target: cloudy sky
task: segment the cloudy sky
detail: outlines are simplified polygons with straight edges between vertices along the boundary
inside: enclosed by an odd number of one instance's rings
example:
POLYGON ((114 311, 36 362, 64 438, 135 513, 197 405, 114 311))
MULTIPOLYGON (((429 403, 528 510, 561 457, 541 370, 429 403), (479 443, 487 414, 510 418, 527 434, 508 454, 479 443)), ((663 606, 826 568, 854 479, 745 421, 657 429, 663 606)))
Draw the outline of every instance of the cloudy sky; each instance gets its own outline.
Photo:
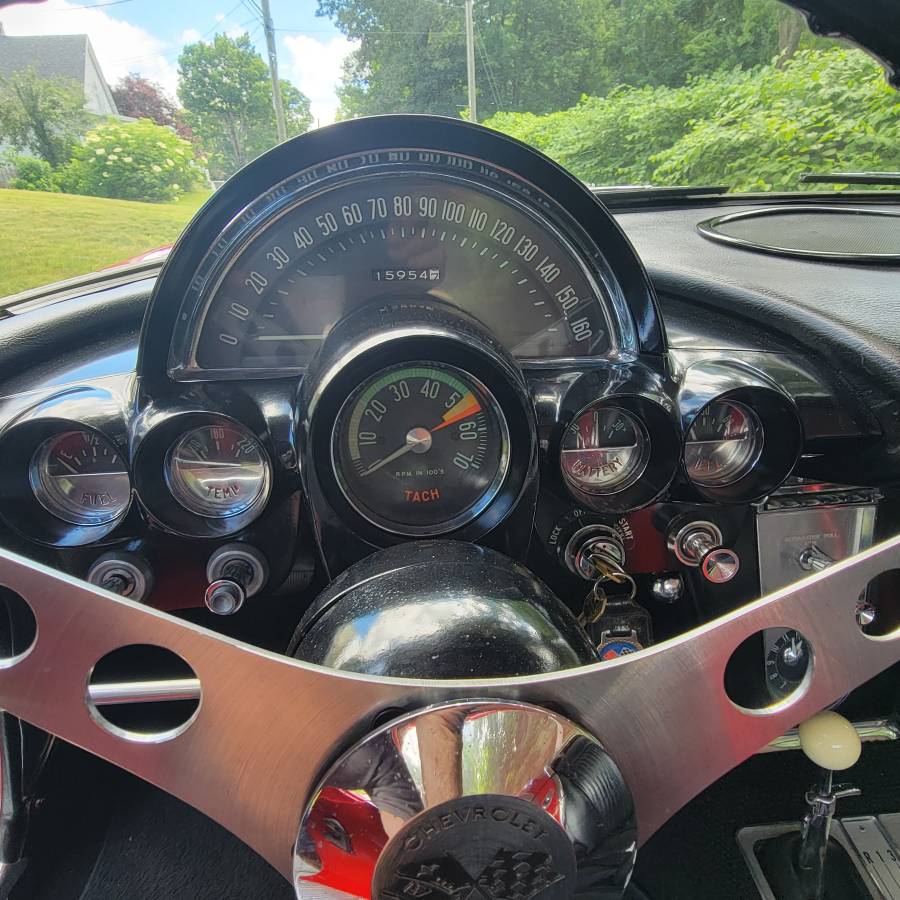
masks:
MULTIPOLYGON (((136 72, 158 82, 173 96, 177 85, 177 58, 184 43, 211 38, 216 32, 236 35, 248 31, 265 59, 265 43, 259 13, 253 0, 59 0, 48 0, 37 4, 24 3, 0 9, 0 19, 7 35, 52 34, 88 34, 107 80, 113 83, 128 72, 136 72)), ((272 14, 277 33, 280 75, 299 87, 310 99, 314 116, 321 125, 332 122, 337 105, 335 90, 340 80, 342 60, 353 48, 327 18, 315 17, 316 0, 271 0, 272 14)))

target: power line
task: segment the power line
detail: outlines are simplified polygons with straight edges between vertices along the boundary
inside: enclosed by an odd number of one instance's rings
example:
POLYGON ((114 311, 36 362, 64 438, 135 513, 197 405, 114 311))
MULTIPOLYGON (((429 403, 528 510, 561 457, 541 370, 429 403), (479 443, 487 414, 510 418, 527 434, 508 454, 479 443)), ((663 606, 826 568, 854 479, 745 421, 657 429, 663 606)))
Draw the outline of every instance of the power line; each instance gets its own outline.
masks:
POLYGON ((480 34, 476 32, 476 41, 479 45, 486 72, 491 90, 494 97, 495 106, 498 111, 502 108, 496 83, 493 75, 492 68, 487 52, 485 43, 480 34))
POLYGON ((133 2, 133 0, 107 0, 107 2, 102 2, 90 5, 67 6, 65 7, 53 10, 55 12, 60 12, 80 10, 87 10, 104 7, 118 5, 129 2, 133 2))

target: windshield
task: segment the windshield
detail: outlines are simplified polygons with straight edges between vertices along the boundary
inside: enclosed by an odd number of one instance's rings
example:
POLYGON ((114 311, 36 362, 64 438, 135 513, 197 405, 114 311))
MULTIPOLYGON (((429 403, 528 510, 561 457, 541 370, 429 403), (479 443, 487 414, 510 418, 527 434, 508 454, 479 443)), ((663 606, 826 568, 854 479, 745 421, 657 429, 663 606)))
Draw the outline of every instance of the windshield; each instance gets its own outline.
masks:
POLYGON ((170 244, 206 198, 235 171, 281 140, 343 118, 396 112, 437 114, 472 119, 534 145, 592 186, 699 186, 737 192, 892 190, 888 173, 900 171, 900 94, 890 88, 877 61, 846 43, 813 36, 798 13, 774 0, 300 0, 195 0, 189 4, 163 0, 53 0, 9 5, 0 1, 0 296, 113 265, 170 244), (870 173, 862 186, 842 173, 870 173))

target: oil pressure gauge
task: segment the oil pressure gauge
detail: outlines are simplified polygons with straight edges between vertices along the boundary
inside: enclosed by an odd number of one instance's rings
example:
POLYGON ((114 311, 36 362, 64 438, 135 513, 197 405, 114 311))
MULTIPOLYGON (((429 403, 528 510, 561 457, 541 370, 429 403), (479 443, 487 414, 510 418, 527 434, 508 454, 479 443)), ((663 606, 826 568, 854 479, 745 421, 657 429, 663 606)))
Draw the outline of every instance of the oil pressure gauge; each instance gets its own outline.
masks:
POLYGON ((759 458, 763 444, 763 430, 759 418, 753 410, 744 404, 730 400, 717 400, 707 405, 697 416, 688 433, 684 451, 684 458, 687 474, 694 483, 703 487, 716 488, 728 486, 743 478, 754 466, 759 458))
POLYGON ((564 476, 576 489, 588 494, 610 494, 623 490, 633 484, 643 473, 649 456, 650 442, 644 425, 632 413, 622 408, 613 406, 589 409, 581 413, 567 429, 561 448, 561 465, 564 476))
POLYGON ((258 441, 246 428, 233 421, 195 427, 184 434, 170 449, 166 466, 166 479, 174 498, 187 510, 200 516, 219 519, 233 517, 263 505, 269 493, 270 471, 268 459, 258 441))

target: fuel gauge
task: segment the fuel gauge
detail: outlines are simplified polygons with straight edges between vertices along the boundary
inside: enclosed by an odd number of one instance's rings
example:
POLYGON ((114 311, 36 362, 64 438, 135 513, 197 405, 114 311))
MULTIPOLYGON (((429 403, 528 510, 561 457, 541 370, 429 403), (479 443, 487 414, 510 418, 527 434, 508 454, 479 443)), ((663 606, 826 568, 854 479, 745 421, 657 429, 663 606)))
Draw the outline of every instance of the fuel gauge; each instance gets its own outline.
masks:
POLYGON ((631 486, 642 474, 647 464, 650 448, 650 442, 644 425, 631 413, 619 407, 595 407, 580 414, 566 431, 561 450, 561 465, 564 476, 576 489, 589 494, 611 494, 631 486))
POLYGON ((131 488, 128 470, 120 453, 110 441, 96 431, 85 429, 61 432, 47 439, 33 456, 30 468, 30 481, 35 497, 49 512, 62 521, 81 526, 96 526, 109 524, 124 514, 130 503, 131 488))

